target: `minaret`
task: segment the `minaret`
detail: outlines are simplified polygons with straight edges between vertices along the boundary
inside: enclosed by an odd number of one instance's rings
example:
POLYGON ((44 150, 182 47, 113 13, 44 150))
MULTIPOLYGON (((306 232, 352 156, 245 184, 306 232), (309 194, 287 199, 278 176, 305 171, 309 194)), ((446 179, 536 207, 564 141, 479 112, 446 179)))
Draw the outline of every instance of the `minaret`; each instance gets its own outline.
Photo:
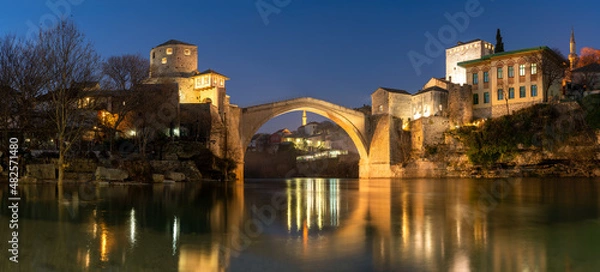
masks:
POLYGON ((307 122, 307 118, 306 111, 303 111, 302 118, 302 126, 306 126, 307 122))
POLYGON ((570 69, 573 70, 577 61, 578 57, 576 53, 576 45, 573 28, 572 27, 570 42, 570 53, 568 56, 570 63, 570 69))

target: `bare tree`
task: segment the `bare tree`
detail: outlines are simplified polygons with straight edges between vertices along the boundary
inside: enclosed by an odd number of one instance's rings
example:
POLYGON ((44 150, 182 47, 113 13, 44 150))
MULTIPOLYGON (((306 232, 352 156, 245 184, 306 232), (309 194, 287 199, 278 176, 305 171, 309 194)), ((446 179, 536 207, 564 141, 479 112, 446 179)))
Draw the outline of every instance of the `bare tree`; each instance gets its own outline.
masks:
POLYGON ((47 74, 43 67, 38 63, 41 55, 41 51, 33 42, 17 40, 14 36, 6 36, 0 40, 0 83, 2 95, 4 99, 3 116, 3 127, 7 128, 10 127, 15 130, 24 135, 30 134, 35 132, 39 133, 42 127, 43 119, 38 117, 35 110, 40 96, 42 95, 47 82, 47 74))
POLYGON ((149 61, 140 55, 131 55, 127 54, 120 56, 114 56, 107 59, 102 65, 103 82, 105 89, 120 90, 130 90, 135 84, 140 84, 148 77, 149 69, 149 61))
POLYGON ((99 58, 91 44, 86 41, 84 36, 71 21, 63 21, 55 27, 40 33, 37 43, 42 54, 39 63, 48 74, 46 91, 48 98, 47 110, 49 118, 54 125, 59 148, 58 169, 58 183, 60 187, 64 179, 65 165, 65 160, 67 153, 81 137, 90 124, 90 116, 85 113, 84 109, 86 105, 80 101, 82 97, 81 90, 86 83, 98 80, 96 69, 99 62, 99 58))
POLYGON ((543 87, 544 102, 549 102, 549 92, 552 87, 560 84, 565 75, 565 73, 568 67, 566 59, 558 49, 541 48, 539 52, 533 55, 529 56, 529 62, 537 65, 538 72, 541 76, 543 87))
POLYGON ((101 125, 107 130, 110 144, 110 150, 112 153, 115 134, 119 131, 119 127, 125 119, 129 117, 135 109, 139 108, 145 97, 144 92, 139 90, 136 86, 142 83, 147 77, 149 70, 149 61, 139 55, 125 55, 121 56, 115 56, 111 57, 102 64, 102 68, 103 84, 106 89, 110 89, 114 91, 113 100, 116 100, 110 112, 111 117, 111 122, 103 122, 101 125))

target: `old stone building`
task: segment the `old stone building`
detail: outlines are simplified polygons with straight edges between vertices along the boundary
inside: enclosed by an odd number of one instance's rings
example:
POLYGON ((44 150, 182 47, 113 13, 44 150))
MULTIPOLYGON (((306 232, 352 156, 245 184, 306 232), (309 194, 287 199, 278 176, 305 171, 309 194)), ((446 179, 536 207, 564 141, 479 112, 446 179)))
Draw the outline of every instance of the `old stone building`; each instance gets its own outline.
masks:
POLYGON ((150 53, 150 74, 145 83, 149 84, 166 83, 177 83, 179 86, 179 98, 181 104, 192 104, 209 103, 215 107, 219 113, 223 113, 228 106, 229 102, 229 97, 226 93, 226 81, 230 79, 224 75, 210 69, 206 70, 202 72, 198 71, 198 50, 196 45, 191 44, 175 40, 170 40, 153 48, 150 53))
POLYGON ((530 48, 488 55, 478 59, 461 62, 457 64, 466 69, 467 84, 472 85, 473 99, 473 118, 483 118, 498 117, 529 106, 558 98, 561 90, 560 81, 563 77, 558 77, 567 61, 548 47, 535 47, 530 48))
POLYGON ((383 115, 388 114, 402 120, 403 127, 407 128, 410 122, 425 117, 436 116, 449 118, 452 125, 462 125, 470 122, 472 117, 471 86, 455 84, 444 79, 432 78, 424 85, 422 89, 413 94, 403 90, 379 87, 371 96, 373 105, 372 110, 372 115, 383 115))
POLYGON ((456 46, 446 49, 446 80, 458 84, 463 84, 467 83, 466 72, 465 68, 457 64, 464 61, 482 58, 483 57, 494 53, 494 47, 491 43, 478 39, 466 42, 459 42, 456 46))

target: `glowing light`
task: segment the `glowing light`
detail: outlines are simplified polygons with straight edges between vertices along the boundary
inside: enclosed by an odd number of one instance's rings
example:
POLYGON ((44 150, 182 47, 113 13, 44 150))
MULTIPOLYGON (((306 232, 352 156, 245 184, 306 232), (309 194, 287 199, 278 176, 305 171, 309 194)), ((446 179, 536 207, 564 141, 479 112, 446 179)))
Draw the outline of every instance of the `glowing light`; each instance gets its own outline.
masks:
POLYGON ((180 232, 180 225, 179 218, 175 216, 174 218, 173 227, 173 231, 172 250, 172 255, 174 256, 176 254, 178 241, 180 232))
POLYGON ((287 185, 286 191, 287 199, 287 222, 288 232, 292 231, 291 230, 292 222, 292 200, 291 189, 290 185, 291 181, 289 180, 286 181, 287 185))
POLYGON ((108 241, 108 233, 106 229, 104 228, 102 228, 101 239, 100 254, 102 263, 103 262, 105 262, 109 260, 108 255, 108 251, 107 247, 108 241))
POLYGON ((129 232, 130 246, 132 247, 135 245, 136 241, 136 227, 135 210, 132 208, 130 212, 130 217, 129 221, 130 225, 130 234, 129 232))

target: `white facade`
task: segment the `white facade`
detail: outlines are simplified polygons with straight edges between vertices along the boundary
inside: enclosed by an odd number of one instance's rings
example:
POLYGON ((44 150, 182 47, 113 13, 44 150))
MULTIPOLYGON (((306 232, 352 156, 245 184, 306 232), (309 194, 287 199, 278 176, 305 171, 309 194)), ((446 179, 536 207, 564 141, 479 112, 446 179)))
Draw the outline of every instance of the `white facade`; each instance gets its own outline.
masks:
POLYGON ((446 49, 446 80, 456 84, 463 84, 467 83, 466 72, 466 68, 458 66, 458 63, 465 61, 479 59, 483 57, 494 53, 494 47, 491 43, 478 39, 473 41, 462 43, 461 42, 456 46, 446 49))

